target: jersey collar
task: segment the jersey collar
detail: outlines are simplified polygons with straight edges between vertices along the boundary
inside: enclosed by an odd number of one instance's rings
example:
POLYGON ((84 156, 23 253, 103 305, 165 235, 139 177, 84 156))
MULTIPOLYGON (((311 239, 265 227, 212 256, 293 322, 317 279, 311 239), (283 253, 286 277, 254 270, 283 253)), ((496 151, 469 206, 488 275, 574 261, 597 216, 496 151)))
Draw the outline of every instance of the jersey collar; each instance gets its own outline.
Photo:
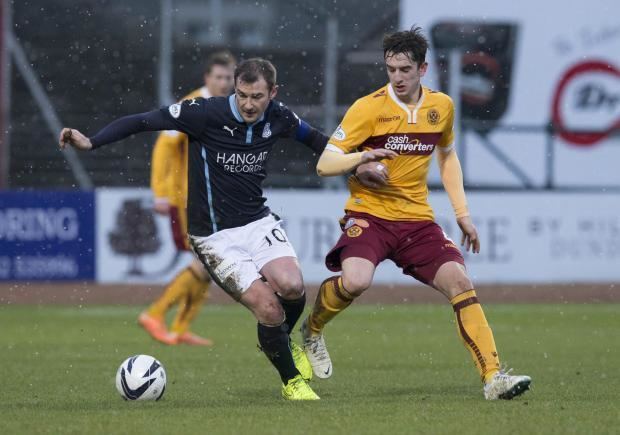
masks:
POLYGON ((411 124, 417 124, 417 112, 422 105, 425 97, 424 87, 420 86, 421 92, 420 90, 421 95, 418 101, 411 111, 408 106, 397 97, 390 83, 387 86, 389 95, 396 104, 400 107, 407 113, 408 123, 411 124))
MULTIPOLYGON (((242 117, 238 110, 237 105, 236 107, 235 96, 236 94, 232 93, 228 98, 230 108, 236 120, 241 123, 245 123, 245 122, 242 117)), ((252 126, 257 124, 263 121, 264 120, 266 111, 268 110, 271 104, 271 103, 263 113, 262 113, 260 118, 252 124, 251 123, 252 126)))

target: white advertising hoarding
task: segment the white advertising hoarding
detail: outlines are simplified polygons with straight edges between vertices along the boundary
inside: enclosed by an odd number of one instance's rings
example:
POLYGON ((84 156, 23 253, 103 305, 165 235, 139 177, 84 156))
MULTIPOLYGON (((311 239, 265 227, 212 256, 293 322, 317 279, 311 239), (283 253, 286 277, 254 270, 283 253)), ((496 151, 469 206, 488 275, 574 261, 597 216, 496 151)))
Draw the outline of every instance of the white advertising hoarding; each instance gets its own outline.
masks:
MULTIPOLYGON (((539 193, 470 193, 467 198, 482 241, 481 253, 477 255, 466 254, 466 263, 475 284, 517 283, 620 282, 620 201, 615 194, 539 193)), ((164 283, 189 261, 189 253, 174 263, 176 253, 171 238, 168 219, 152 215, 149 191, 136 189, 111 189, 97 191, 97 278, 99 282, 164 283), (124 244, 114 236, 133 238, 135 243, 124 244), (129 213, 138 215, 128 219, 123 217, 129 213)), ((339 220, 347 196, 347 192, 333 191, 273 190, 267 192, 268 204, 274 212, 284 218, 286 231, 298 254, 306 282, 316 284, 332 274, 324 267, 324 257, 340 235, 339 220)), ((452 239, 459 242, 460 236, 446 194, 440 192, 431 194, 431 202, 436 212, 436 219, 452 239)), ((405 285, 414 282, 387 260, 378 268, 375 283, 405 285)))
MULTIPOLYGON (((427 8, 418 2, 401 0, 400 27, 404 29, 416 24, 421 26, 432 44, 427 57, 429 69, 423 81, 429 87, 446 91, 450 88, 449 50, 457 50, 460 54, 460 96, 463 106, 463 117, 486 123, 479 131, 469 130, 457 139, 457 145, 466 142, 465 177, 471 184, 544 187, 549 183, 558 187, 587 186, 620 186, 620 172, 613 167, 620 158, 620 24, 618 17, 619 6, 616 0, 596 0, 588 2, 533 1, 527 0, 516 2, 478 0, 439 2, 427 8), (551 123, 562 130, 548 149, 548 135, 543 129, 551 123), (499 157, 492 147, 500 151, 504 156, 499 157), (509 169, 511 162, 519 171, 509 169)), ((432 181, 440 180, 435 168, 432 173, 432 181)))
POLYGON ((103 283, 164 283, 173 278, 176 273, 188 264, 192 257, 190 253, 178 253, 174 245, 169 218, 155 214, 152 210, 153 201, 151 191, 147 189, 120 188, 116 189, 96 189, 96 281, 103 283))

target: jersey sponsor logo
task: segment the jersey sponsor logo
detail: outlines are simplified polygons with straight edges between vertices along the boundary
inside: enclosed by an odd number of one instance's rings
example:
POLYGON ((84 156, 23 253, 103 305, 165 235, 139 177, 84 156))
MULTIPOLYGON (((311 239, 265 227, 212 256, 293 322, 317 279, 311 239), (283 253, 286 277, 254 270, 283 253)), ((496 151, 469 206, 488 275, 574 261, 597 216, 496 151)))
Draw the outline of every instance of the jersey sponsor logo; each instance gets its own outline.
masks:
POLYGON ((231 128, 225 125, 224 127, 223 125, 223 129, 227 131, 232 135, 230 136, 234 136, 234 131, 239 127, 235 127, 231 128))
POLYGON ((400 154, 421 154, 423 155, 432 153, 436 145, 432 143, 423 143, 419 138, 411 138, 407 135, 394 135, 389 137, 388 135, 384 148, 390 150, 398 152, 400 154))
POLYGON ((177 103, 169 106, 169 112, 172 117, 176 119, 179 118, 181 111, 181 104, 177 103))
POLYGON ((436 109, 432 108, 427 112, 427 120, 430 125, 436 125, 438 124, 440 120, 440 115, 439 113, 436 109))
POLYGON ((398 121, 402 118, 401 117, 400 115, 395 115, 393 116, 379 116, 376 120, 380 123, 392 122, 394 121, 398 121))
POLYGON ((259 153, 232 153, 218 152, 216 158, 217 163, 223 167, 225 171, 232 173, 257 173, 262 172, 268 155, 268 151, 264 151, 259 153))
POLYGON ((396 152, 402 155, 428 155, 432 154, 436 146, 439 142, 442 136, 443 132, 423 132, 419 133, 398 133, 379 135, 368 138, 361 146, 361 148, 383 149, 388 149, 396 152))
POLYGON ((341 125, 339 125, 333 134, 332 137, 337 140, 342 141, 346 138, 346 134, 341 125))
POLYGON ((262 133, 262 137, 265 138, 269 138, 272 134, 272 133, 270 129, 270 124, 268 121, 265 125, 262 133))

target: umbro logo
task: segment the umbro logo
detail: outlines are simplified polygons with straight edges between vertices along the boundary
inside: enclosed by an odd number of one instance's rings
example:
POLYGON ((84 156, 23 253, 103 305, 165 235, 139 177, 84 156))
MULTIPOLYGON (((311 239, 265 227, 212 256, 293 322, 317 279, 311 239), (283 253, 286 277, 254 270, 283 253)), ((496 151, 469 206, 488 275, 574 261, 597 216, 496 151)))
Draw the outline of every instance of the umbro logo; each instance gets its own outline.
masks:
POLYGON ((231 128, 227 126, 223 126, 223 129, 227 131, 232 135, 230 136, 234 136, 234 131, 239 127, 235 127, 231 129, 231 128))

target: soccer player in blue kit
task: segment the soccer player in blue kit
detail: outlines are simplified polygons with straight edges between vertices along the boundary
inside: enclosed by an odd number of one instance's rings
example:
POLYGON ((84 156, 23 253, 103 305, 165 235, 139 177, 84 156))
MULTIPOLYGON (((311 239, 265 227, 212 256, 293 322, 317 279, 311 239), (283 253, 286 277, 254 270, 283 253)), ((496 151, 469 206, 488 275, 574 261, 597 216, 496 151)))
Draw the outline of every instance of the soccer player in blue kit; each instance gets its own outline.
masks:
MULTIPOLYGON (((320 154, 327 143, 327 136, 310 126, 284 105, 274 99, 277 93, 276 68, 267 60, 256 58, 243 61, 234 71, 235 93, 228 97, 194 98, 154 111, 119 118, 90 138, 75 129, 65 128, 60 132, 60 147, 72 146, 81 150, 91 150, 143 131, 177 130, 187 134, 190 140, 188 159, 188 196, 187 207, 189 243, 216 283, 232 297, 250 310, 256 318, 260 347, 279 373, 282 381, 282 396, 289 400, 315 400, 320 399, 307 383, 312 378, 312 369, 302 349, 288 337, 305 307, 305 295, 303 279, 295 251, 288 239, 279 217, 270 212, 261 188, 266 175, 265 165, 274 143, 280 138, 291 137, 320 154)), ((360 164, 392 156, 388 150, 365 151, 358 159, 360 164)))

